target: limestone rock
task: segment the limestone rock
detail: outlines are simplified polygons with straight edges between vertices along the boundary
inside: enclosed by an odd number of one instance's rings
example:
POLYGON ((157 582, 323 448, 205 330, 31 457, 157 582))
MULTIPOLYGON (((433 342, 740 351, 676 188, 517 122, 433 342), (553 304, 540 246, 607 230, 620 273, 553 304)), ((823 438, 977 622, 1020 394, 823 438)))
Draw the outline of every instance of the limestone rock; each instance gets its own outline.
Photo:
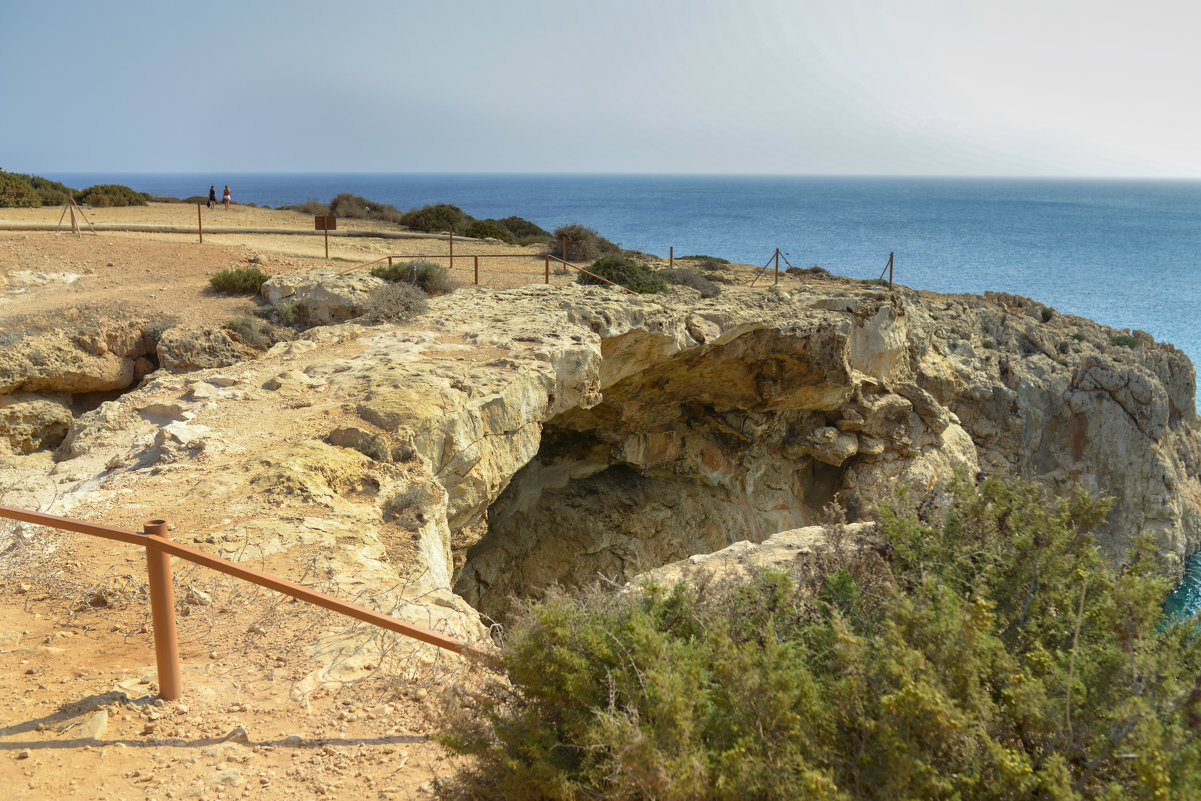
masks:
POLYGON ((165 331, 158 341, 157 352, 160 367, 184 371, 230 366, 257 356, 255 350, 235 341, 222 330, 195 326, 176 326, 165 331))
POLYGON ((17 393, 10 395, 0 395, 0 451, 7 449, 19 453, 28 453, 41 448, 55 448, 62 442, 74 420, 65 398, 61 396, 41 396, 28 393, 17 393))
POLYGON ((274 276, 264 283, 260 291, 268 302, 274 303, 284 299, 303 304, 310 320, 324 324, 340 322, 360 316, 373 291, 386 282, 365 272, 355 272, 338 275, 319 268, 295 272, 274 276))

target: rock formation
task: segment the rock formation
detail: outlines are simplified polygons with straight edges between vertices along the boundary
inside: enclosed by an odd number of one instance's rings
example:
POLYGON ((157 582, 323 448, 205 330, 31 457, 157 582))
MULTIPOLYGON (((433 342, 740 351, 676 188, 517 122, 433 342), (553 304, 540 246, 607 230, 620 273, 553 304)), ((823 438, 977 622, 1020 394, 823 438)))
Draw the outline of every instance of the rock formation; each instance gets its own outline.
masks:
MULTIPOLYGON (((800 289, 732 291, 708 300, 686 289, 668 297, 638 297, 603 288, 466 289, 431 301, 428 312, 402 325, 335 324, 309 331, 256 359, 232 364, 171 356, 134 331, 57 344, 54 369, 23 348, 0 361, 0 387, 13 396, 0 407, 0 434, 14 452, 59 446, 48 480, 76 488, 63 502, 137 487, 162 507, 189 510, 198 523, 187 536, 226 555, 324 577, 329 586, 389 609, 421 609, 438 625, 474 638, 484 632, 457 594, 490 615, 502 612, 509 596, 602 576, 617 582, 667 563, 816 523, 831 502, 859 520, 903 484, 917 502, 938 503, 937 485, 955 472, 1019 474, 1061 487, 1077 482, 1117 497, 1102 544, 1116 559, 1136 532, 1151 531, 1161 546, 1165 571, 1180 574, 1184 558, 1201 546, 1201 494, 1194 369, 1184 354, 1139 332, 1118 332, 1014 296, 944 296, 852 280, 813 276, 800 289), (62 435, 72 393, 131 386, 151 354, 161 368, 132 390, 74 418, 62 435)), ((289 295, 318 298, 323 291, 298 280, 289 295)))

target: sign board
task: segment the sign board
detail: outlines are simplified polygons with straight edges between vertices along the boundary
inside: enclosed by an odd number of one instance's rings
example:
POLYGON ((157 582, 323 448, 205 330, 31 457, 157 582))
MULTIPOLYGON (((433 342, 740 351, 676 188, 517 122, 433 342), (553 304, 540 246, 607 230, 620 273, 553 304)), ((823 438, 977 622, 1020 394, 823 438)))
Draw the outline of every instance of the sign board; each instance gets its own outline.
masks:
POLYGON ((319 215, 314 217, 315 223, 315 230, 336 230, 336 217, 331 215, 327 216, 321 216, 319 215))

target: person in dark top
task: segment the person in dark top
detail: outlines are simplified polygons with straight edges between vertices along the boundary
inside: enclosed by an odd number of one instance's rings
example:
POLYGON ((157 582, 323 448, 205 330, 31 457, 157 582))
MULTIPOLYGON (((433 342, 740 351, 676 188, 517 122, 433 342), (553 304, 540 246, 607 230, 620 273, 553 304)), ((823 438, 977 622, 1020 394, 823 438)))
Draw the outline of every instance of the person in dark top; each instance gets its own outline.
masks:
POLYGON ((216 206, 217 202, 216 192, 215 189, 215 185, 210 186, 210 190, 208 200, 208 208, 213 210, 216 206))

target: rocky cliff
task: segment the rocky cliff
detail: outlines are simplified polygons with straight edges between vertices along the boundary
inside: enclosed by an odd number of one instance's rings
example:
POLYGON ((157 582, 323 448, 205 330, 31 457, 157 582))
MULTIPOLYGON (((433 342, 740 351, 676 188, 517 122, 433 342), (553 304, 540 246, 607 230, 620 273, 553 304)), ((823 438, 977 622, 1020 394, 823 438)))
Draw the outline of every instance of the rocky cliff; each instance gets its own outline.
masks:
POLYGON ((213 332, 155 337, 140 328, 92 335, 45 334, 14 342, 0 367, 0 440, 13 454, 2 461, 8 486, 57 511, 105 508, 132 493, 157 514, 187 521, 185 536, 227 555, 303 575, 465 636, 484 636, 467 602, 494 615, 507 600, 553 582, 574 583, 602 576, 617 581, 676 560, 815 523, 831 502, 858 520, 903 484, 917 500, 937 504, 937 484, 955 471, 1019 474, 1062 488, 1075 482, 1116 496, 1103 545, 1115 558, 1137 531, 1150 531, 1161 545, 1165 570, 1179 574, 1184 558, 1201 546, 1201 485, 1193 366, 1182 353, 1140 332, 1118 332, 1011 295, 944 296, 814 275, 790 290, 729 291, 711 300, 684 289, 669 297, 637 297, 598 287, 475 289, 432 300, 428 313, 401 326, 343 323, 317 328, 252 360, 239 342, 213 332), (109 392, 131 387, 87 412, 82 393, 109 392))

